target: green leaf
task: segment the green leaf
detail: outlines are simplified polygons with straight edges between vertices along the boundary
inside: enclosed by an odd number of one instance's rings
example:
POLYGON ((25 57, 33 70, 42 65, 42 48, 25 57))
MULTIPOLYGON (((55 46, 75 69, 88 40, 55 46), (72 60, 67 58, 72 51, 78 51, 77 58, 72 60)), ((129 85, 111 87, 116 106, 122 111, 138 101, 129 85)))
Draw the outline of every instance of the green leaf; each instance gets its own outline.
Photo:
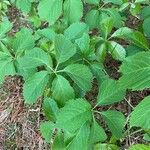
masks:
POLYGON ((143 100, 136 106, 131 114, 130 122, 130 126, 133 127, 133 126, 140 127, 144 129, 150 129, 150 116, 149 118, 150 114, 150 108, 149 110, 150 102, 150 96, 147 97, 143 99, 145 100, 143 100))
POLYGON ((90 4, 99 5, 100 1, 101 0, 85 0, 86 3, 90 4))
POLYGON ((16 3, 17 8, 21 10, 21 11, 25 13, 29 13, 31 9, 31 4, 30 0, 22 0, 24 1, 20 0, 17 0, 16 3))
POLYGON ((120 101, 123 100, 124 97, 126 93, 126 89, 124 89, 121 87, 120 86, 116 80, 108 79, 104 81, 100 84, 98 99, 97 102, 98 105, 107 105, 115 103, 120 101))
POLYGON ((104 62, 107 54, 107 47, 106 43, 102 43, 98 48, 96 53, 98 61, 100 62, 104 62))
POLYGON ((120 86, 123 87, 133 90, 142 90, 150 87, 150 52, 140 52, 130 57, 126 58, 122 65, 121 66, 119 71, 123 74, 119 82, 120 82, 120 86))
POLYGON ((125 38, 132 34, 133 34, 133 30, 127 27, 124 27, 120 28, 114 32, 111 36, 112 37, 125 38))
POLYGON ((150 17, 150 13, 149 9, 150 11, 150 6, 147 6, 143 8, 141 12, 141 19, 147 19, 145 18, 150 17))
POLYGON ((100 84, 109 77, 106 73, 102 65, 98 63, 94 63, 93 65, 92 63, 90 67, 93 74, 96 78, 97 79, 99 84, 100 84))
POLYGON ((128 149, 131 150, 149 150, 150 148, 150 146, 142 144, 135 144, 137 145, 133 145, 128 149))
POLYGON ((13 25, 12 22, 11 24, 7 18, 4 18, 0 24, 0 40, 2 40, 5 36, 6 33, 10 31, 13 25))
POLYGON ((55 130, 56 126, 54 123, 50 122, 46 121, 48 122, 45 122, 41 123, 40 127, 40 131, 42 135, 42 137, 47 141, 45 142, 50 143, 50 141, 53 135, 53 131, 55 130))
POLYGON ((77 39, 82 37, 84 33, 88 33, 89 30, 87 25, 84 23, 76 22, 78 23, 74 23, 69 26, 64 32, 64 35, 69 39, 72 41, 76 40, 77 39))
POLYGON ((146 50, 149 50, 149 44, 147 40, 144 36, 143 34, 138 31, 136 31, 129 37, 129 41, 131 39, 135 45, 136 45, 146 50))
POLYGON ((19 51, 30 50, 34 47, 35 43, 34 45, 34 39, 32 35, 32 33, 29 29, 25 28, 23 28, 16 34, 16 38, 14 40, 12 46, 13 44, 13 49, 17 52, 19 51))
MULTIPOLYGON (((40 18, 38 18, 40 17, 35 14, 33 15, 32 13, 32 16, 29 16, 28 19, 32 25, 36 28, 42 27, 41 26, 42 22, 40 18)), ((36 11, 35 9, 34 11, 36 11)))
POLYGON ((18 66, 17 67, 17 74, 23 77, 24 80, 26 80, 36 73, 37 72, 37 68, 30 68, 28 69, 21 67, 20 66, 18 63, 14 65, 18 66))
POLYGON ((149 132, 145 134, 144 135, 143 139, 146 141, 150 142, 150 132, 149 132))
POLYGON ((138 15, 139 13, 140 11, 141 13, 141 4, 137 3, 132 3, 130 9, 131 14, 134 16, 138 15))
POLYGON ((76 40, 75 41, 75 42, 78 46, 82 54, 84 54, 86 57, 89 53, 90 43, 90 38, 88 34, 84 33, 82 37, 76 40))
POLYGON ((70 58, 76 53, 76 48, 74 44, 73 46, 73 43, 68 39, 64 36, 62 35, 57 35, 55 41, 55 46, 56 56, 58 63, 62 63, 66 61, 70 58))
POLYGON ((109 51, 114 59, 122 61, 124 60, 126 56, 126 52, 123 46, 113 41, 110 41, 109 45, 110 43, 109 48, 110 48, 109 51))
POLYGON ((43 28, 45 29, 41 29, 37 30, 37 34, 41 37, 48 39, 52 41, 56 40, 55 39, 56 33, 50 28, 43 28))
POLYGON ((34 48, 30 51, 26 51, 28 52, 24 55, 26 56, 21 57, 18 61, 21 67, 28 69, 31 68, 35 68, 39 66, 45 65, 49 67, 52 67, 52 60, 50 56, 51 55, 49 55, 41 49, 39 48, 34 48))
POLYGON ((63 1, 61 0, 44 0, 40 1, 40 2, 38 6, 38 13, 41 19, 48 21, 50 25, 54 24, 61 15, 62 13, 62 5, 63 1))
POLYGON ((64 133, 60 131, 56 134, 56 135, 52 144, 52 150, 66 150, 66 148, 64 138, 64 133))
POLYGON ((47 84, 49 79, 48 72, 46 71, 40 71, 42 72, 38 72, 32 76, 26 81, 25 82, 24 86, 23 87, 23 95, 25 99, 25 103, 30 104, 32 104, 36 102, 37 98, 41 97, 47 84))
POLYGON ((103 18, 100 23, 100 28, 102 37, 106 39, 112 30, 114 22, 112 18, 113 17, 105 17, 107 18, 103 18))
POLYGON ((90 143, 94 144, 95 143, 100 142, 104 142, 107 138, 107 136, 103 128, 99 125, 95 119, 94 120, 91 127, 90 139, 90 143))
MULTIPOLYGON (((5 39, 8 40, 5 38, 3 42, 3 38, 2 41, 0 41, 0 52, 2 52, 2 54, 0 54, 0 55, 3 55, 3 53, 6 53, 6 55, 8 55, 8 56, 12 56, 8 48, 7 48, 8 45, 4 42, 5 41, 5 39)), ((4 55, 5 55, 5 54, 4 55)), ((2 56, 1 56, 2 57, 2 56)), ((6 56, 7 57, 7 56, 6 56)))
POLYGON ((112 16, 113 22, 114 27, 119 28, 123 26, 123 19, 120 14, 118 10, 119 9, 111 8, 106 8, 108 9, 104 9, 107 13, 107 15, 108 13, 111 18, 112 16))
POLYGON ((78 99, 74 100, 67 101, 69 102, 61 109, 59 114, 57 118, 58 124, 60 124, 61 127, 66 130, 73 133, 74 132, 81 127, 83 123, 89 120, 89 122, 92 118, 92 116, 91 107, 89 103, 83 99, 78 99))
POLYGON ((83 15, 83 4, 81 0, 65 0, 64 5, 64 16, 65 22, 66 20, 69 24, 79 21, 83 15))
POLYGON ((138 47, 133 44, 129 45, 126 47, 127 56, 129 56, 127 57, 135 55, 136 53, 144 51, 143 50, 143 49, 138 47))
POLYGON ((126 121, 124 116, 121 112, 112 110, 108 110, 108 111, 101 112, 101 114, 108 126, 114 136, 119 139, 120 138, 122 137, 123 127, 124 129, 125 121, 126 121))
POLYGON ((54 122, 56 121, 57 114, 58 116, 59 109, 56 102, 52 99, 50 98, 45 98, 43 104, 43 108, 45 116, 51 121, 55 121, 54 122))
POLYGON ((15 75, 16 72, 14 64, 13 59, 8 53, 2 52, 0 50, 0 83, 1 85, 4 80, 5 76, 10 75, 15 75))
POLYGON ((125 2, 120 6, 119 11, 122 12, 126 10, 128 10, 126 9, 130 6, 130 2, 126 1, 128 2, 125 2))
POLYGON ((143 27, 145 35, 149 37, 150 37, 150 28, 148 27, 150 23, 150 17, 146 19, 145 19, 143 23, 143 27))
POLYGON ((80 64, 70 64, 72 65, 68 65, 65 69, 64 67, 64 70, 70 77, 82 90, 89 91, 91 89, 92 85, 92 74, 90 70, 87 66, 80 64))
POLYGON ((93 10, 91 10, 86 14, 85 19, 86 24, 88 25, 90 29, 97 28, 99 27, 100 19, 100 12, 97 10, 91 9, 93 10))
POLYGON ((124 39, 128 40, 132 42, 136 45, 146 50, 149 50, 149 44, 147 40, 142 33, 138 31, 133 31, 132 29, 125 27, 123 27, 119 29, 113 33, 111 37, 115 37, 124 39))
POLYGON ((118 5, 119 5, 123 4, 123 0, 103 0, 105 4, 106 3, 112 3, 118 5))
POLYGON ((57 75, 52 84, 52 90, 51 88, 52 92, 52 96, 57 102, 60 106, 64 106, 67 101, 71 99, 74 99, 75 97, 74 91, 69 82, 69 81, 66 80, 63 76, 59 75, 57 75))
POLYGON ((145 0, 135 0, 135 3, 142 3, 140 4, 144 3, 144 4, 149 1, 145 0))
POLYGON ((82 126, 79 130, 76 135, 70 143, 68 144, 67 149, 68 150, 87 150, 88 148, 88 144, 89 144, 88 140, 90 135, 90 126, 88 122, 86 122, 86 123, 82 125, 82 126))
POLYGON ((98 143, 100 144, 96 144, 94 148, 94 150, 120 150, 118 146, 113 144, 106 144, 102 143, 104 144, 98 143))

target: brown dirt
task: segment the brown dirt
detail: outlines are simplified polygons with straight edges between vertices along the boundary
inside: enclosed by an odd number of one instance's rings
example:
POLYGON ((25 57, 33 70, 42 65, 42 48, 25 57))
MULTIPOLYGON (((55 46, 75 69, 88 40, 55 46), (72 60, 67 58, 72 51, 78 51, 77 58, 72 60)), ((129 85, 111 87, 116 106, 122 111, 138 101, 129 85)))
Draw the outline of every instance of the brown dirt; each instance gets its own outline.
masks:
POLYGON ((41 99, 36 105, 32 106, 28 106, 24 105, 22 95, 22 82, 21 78, 17 77, 8 77, 5 81, 3 86, 0 90, 1 99, 0 100, 0 117, 1 115, 0 122, 0 150, 15 150, 16 148, 19 150, 24 149, 35 150, 40 149, 44 150, 48 149, 48 145, 46 145, 39 132, 39 127, 41 122, 43 118, 41 114, 41 99))

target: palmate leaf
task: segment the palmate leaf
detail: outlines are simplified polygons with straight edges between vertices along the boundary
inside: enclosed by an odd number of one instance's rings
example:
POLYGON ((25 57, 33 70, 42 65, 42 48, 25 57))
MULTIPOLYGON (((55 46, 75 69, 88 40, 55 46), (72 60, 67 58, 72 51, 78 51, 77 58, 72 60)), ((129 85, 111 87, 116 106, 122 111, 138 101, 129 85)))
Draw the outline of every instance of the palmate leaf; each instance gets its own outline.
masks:
POLYGON ((59 115, 57 117, 57 124, 58 124, 65 130, 73 133, 74 132, 80 128, 84 122, 89 121, 92 119, 91 106, 88 102, 83 99, 77 99, 75 100, 71 100, 67 102, 65 106, 61 109, 59 115))
POLYGON ((64 5, 64 19, 70 24, 76 22, 80 20, 83 14, 83 5, 81 0, 65 0, 64 5))
POLYGON ((120 101, 123 100, 124 97, 126 93, 126 89, 122 88, 119 83, 115 80, 109 79, 109 78, 107 79, 100 84, 99 93, 97 100, 97 105, 107 105, 115 103, 120 101))
POLYGON ((114 136, 119 139, 120 138, 122 137, 122 134, 125 123, 125 118, 123 114, 121 112, 112 110, 108 110, 108 111, 101 112, 101 114, 108 126, 114 136))
POLYGON ((68 145, 66 149, 67 150, 78 150, 76 149, 81 150, 86 150, 90 147, 89 146, 88 147, 89 143, 88 141, 90 137, 89 138, 90 134, 90 124, 87 122, 83 124, 79 130, 76 135, 73 139, 68 145))
POLYGON ((41 49, 36 47, 34 48, 30 51, 26 51, 28 52, 24 55, 26 56, 24 56, 19 59, 18 60, 19 63, 21 67, 28 69, 31 68, 35 68, 39 66, 46 65, 48 67, 52 67, 52 60, 50 56, 51 55, 49 55, 41 49))
POLYGON ((150 52, 140 52, 130 57, 126 58, 124 62, 123 63, 120 68, 120 72, 123 74, 119 82, 120 82, 120 86, 123 87, 133 90, 142 90, 150 87, 150 52))
POLYGON ((75 97, 74 91, 69 82, 69 81, 66 80, 63 76, 59 75, 57 75, 52 84, 52 90, 51 88, 52 92, 52 96, 57 102, 60 106, 64 106, 67 101, 71 99, 74 99, 75 97))
POLYGON ((57 35, 55 39, 55 44, 56 58, 58 62, 58 63, 62 63, 66 61, 70 58, 76 53, 76 48, 74 44, 73 46, 73 43, 63 35, 57 35))
POLYGON ((35 45, 34 40, 32 33, 29 29, 25 28, 22 28, 16 35, 16 37, 13 41, 12 47, 13 45, 13 50, 17 52, 20 51, 27 50, 31 50, 34 46, 35 45))
POLYGON ((62 6, 63 0, 44 0, 40 1, 40 2, 38 6, 38 13, 41 19, 48 21, 50 25, 54 24, 60 16, 62 12, 62 6))
POLYGON ((64 72, 66 72, 71 79, 83 90, 86 91, 90 90, 92 86, 92 74, 90 70, 87 66, 80 64, 70 64, 72 65, 68 65, 65 69, 64 67, 64 72))
POLYGON ((130 122, 130 126, 133 127, 133 126, 140 127, 146 129, 150 129, 150 116, 149 118, 150 114, 150 96, 147 97, 138 104, 135 108, 131 114, 130 122))
POLYGON ((25 101, 25 103, 30 104, 32 104, 36 102, 37 98, 40 98, 38 97, 42 96, 43 93, 48 82, 49 78, 48 72, 46 71, 40 71, 42 72, 38 72, 36 73, 27 80, 26 80, 24 85, 23 88, 23 94, 25 101))

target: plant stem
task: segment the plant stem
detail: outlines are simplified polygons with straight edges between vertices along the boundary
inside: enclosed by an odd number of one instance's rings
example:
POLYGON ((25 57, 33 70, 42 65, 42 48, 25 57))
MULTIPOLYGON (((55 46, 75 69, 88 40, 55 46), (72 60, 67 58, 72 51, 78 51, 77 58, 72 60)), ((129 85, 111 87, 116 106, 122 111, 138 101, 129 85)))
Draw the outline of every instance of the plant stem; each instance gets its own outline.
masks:
POLYGON ((133 132, 126 136, 131 136, 144 130, 142 129, 138 129, 140 130, 137 130, 133 132))
POLYGON ((99 114, 102 114, 98 111, 93 111, 99 114))

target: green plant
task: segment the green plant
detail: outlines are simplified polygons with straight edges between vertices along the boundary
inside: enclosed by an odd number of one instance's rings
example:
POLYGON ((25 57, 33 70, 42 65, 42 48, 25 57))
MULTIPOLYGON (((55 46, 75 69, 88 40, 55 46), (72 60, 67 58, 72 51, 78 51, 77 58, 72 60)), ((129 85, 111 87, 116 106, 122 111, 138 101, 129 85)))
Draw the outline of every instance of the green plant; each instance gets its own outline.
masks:
POLYGON ((7 0, 1 0, 0 3, 0 17, 5 16, 8 9, 8 6, 10 6, 10 2, 7 0))
MULTIPOLYGON (((73 150, 76 149, 82 150, 95 149, 110 149, 115 150, 119 149, 117 142, 121 143, 128 135, 133 128, 141 128, 145 135, 144 139, 149 141, 150 125, 149 115, 150 97, 145 97, 127 118, 120 111, 109 109, 101 112, 101 109, 123 100, 127 90, 135 91, 150 88, 150 47, 147 37, 149 37, 149 30, 146 26, 149 18, 149 7, 145 1, 134 1, 135 4, 143 2, 146 6, 139 12, 134 13, 131 11, 133 15, 141 14, 142 19, 144 20, 143 29, 135 30, 125 26, 124 17, 125 9, 123 9, 127 4, 131 4, 126 0, 121 0, 117 1, 113 0, 83 0, 43 0, 39 1, 33 0, 25 0, 22 4, 22 1, 17 0, 11 2, 22 11, 24 15, 29 15, 29 23, 34 22, 31 29, 23 28, 12 37, 9 33, 13 25, 5 17, 0 24, 0 84, 4 81, 5 76, 12 75, 19 75, 23 77, 24 81, 23 90, 24 102, 27 104, 34 104, 41 96, 43 99, 43 108, 47 121, 42 123, 40 127, 41 134, 54 150, 61 149, 73 150), (104 66, 104 62, 108 54, 122 63, 119 70, 121 77, 117 80, 110 78, 104 66), (90 103, 84 97, 91 89, 95 78, 99 88, 99 92, 94 104, 90 103), (106 124, 111 135, 105 133, 104 124, 106 124), (128 47, 119 43, 119 39, 124 40, 128 47), (84 8, 88 8, 88 12, 84 14, 84 8), (48 24, 45 28, 41 25, 48 24), (102 120, 106 123, 101 124, 102 120), (92 32, 96 30, 95 34, 92 32)), ((142 147, 149 149, 149 145, 136 145, 130 148, 131 150, 142 147)))

